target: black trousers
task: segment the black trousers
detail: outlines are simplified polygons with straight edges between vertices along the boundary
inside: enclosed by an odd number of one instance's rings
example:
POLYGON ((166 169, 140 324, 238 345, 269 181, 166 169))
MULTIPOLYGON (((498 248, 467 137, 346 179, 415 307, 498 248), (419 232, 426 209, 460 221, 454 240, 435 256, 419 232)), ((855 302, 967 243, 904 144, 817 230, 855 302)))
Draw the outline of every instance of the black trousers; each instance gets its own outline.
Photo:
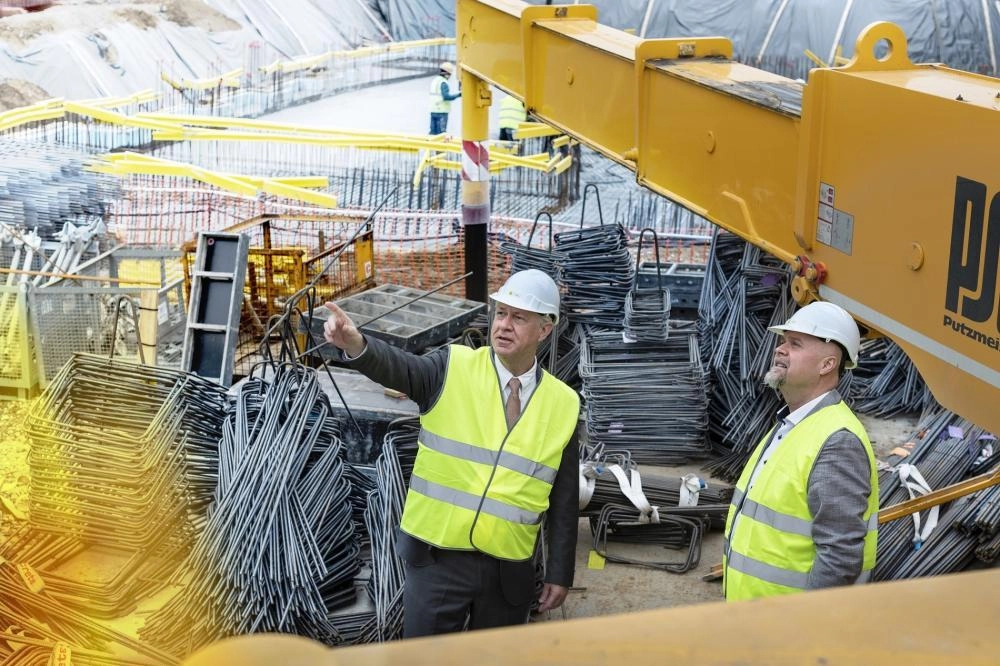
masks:
POLYGON ((458 632, 467 627, 472 630, 526 623, 534 591, 534 566, 529 562, 504 562, 478 552, 444 550, 427 546, 424 552, 404 560, 406 577, 403 594, 404 610, 403 638, 458 632))

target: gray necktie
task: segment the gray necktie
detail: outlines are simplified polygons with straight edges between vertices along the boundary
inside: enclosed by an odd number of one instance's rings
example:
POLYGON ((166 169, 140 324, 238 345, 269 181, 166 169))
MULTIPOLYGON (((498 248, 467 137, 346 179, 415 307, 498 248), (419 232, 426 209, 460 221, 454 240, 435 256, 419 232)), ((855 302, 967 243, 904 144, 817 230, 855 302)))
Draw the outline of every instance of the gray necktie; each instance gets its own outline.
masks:
POLYGON ((520 415, 521 411, 519 392, 521 384, 519 378, 513 377, 509 380, 508 385, 510 392, 505 405, 505 413, 508 430, 510 430, 520 415))

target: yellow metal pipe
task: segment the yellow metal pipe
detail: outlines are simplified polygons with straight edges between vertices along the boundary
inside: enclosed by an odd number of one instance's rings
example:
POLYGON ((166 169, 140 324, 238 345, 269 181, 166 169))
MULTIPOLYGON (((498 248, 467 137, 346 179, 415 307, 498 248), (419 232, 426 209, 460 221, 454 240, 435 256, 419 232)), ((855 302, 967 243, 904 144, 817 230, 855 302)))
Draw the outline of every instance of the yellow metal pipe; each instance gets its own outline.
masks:
POLYGON ((236 88, 240 87, 242 78, 245 72, 242 68, 238 68, 218 76, 198 79, 183 79, 175 80, 168 76, 165 72, 161 72, 161 78, 167 83, 176 89, 203 90, 213 89, 220 86, 236 88))
POLYGON ((338 199, 333 195, 313 191, 280 182, 276 180, 267 179, 263 181, 260 187, 263 191, 292 199, 304 201, 317 205, 326 207, 335 208, 338 206, 338 199))
POLYGON ((1000 468, 992 472, 983 474, 928 493, 880 510, 878 514, 878 521, 880 525, 914 513, 940 505, 981 490, 1000 484, 1000 468))

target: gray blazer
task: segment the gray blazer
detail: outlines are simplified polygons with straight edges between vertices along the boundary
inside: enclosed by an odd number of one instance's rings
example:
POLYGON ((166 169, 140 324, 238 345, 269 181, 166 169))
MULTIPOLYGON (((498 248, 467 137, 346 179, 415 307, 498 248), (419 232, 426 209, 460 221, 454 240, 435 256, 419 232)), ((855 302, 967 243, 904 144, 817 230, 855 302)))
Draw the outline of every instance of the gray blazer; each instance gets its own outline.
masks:
MULTIPOLYGON (((829 436, 819 451, 808 480, 808 505, 813 517, 812 535, 816 550, 816 557, 806 585, 811 589, 851 584, 856 582, 862 571, 864 540, 867 533, 867 524, 863 517, 867 507, 869 494, 873 491, 871 484, 871 466, 866 449, 858 436, 843 428, 829 436)), ((835 389, 816 405, 815 411, 842 401, 841 395, 835 389)))

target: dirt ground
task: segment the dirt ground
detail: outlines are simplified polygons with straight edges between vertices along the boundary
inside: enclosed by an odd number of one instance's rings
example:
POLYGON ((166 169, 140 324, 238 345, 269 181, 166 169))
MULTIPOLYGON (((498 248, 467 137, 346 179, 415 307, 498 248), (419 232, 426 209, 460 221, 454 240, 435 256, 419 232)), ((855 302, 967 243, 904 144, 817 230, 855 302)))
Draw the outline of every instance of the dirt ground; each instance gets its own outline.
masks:
MULTIPOLYGON (((587 520, 581 520, 578 538, 575 584, 565 604, 565 614, 558 610, 554 617, 580 618, 688 605, 722 600, 721 581, 715 580, 706 582, 701 579, 715 565, 721 562, 723 535, 719 530, 703 535, 699 564, 685 574, 675 574, 660 570, 616 563, 607 563, 601 568, 593 568, 591 559, 592 537, 587 520)), ((877 456, 883 456, 896 447, 908 441, 916 429, 917 415, 906 415, 887 419, 860 415, 877 456)), ((681 562, 685 553, 653 545, 616 544, 612 552, 618 555, 638 560, 681 562)), ((687 473, 706 474, 696 465, 674 467, 640 467, 640 472, 664 476, 682 476, 687 473)))
MULTIPOLYGON (((183 27, 197 27, 211 33, 239 29, 239 24, 213 9, 200 0, 138 0, 134 2, 119 2, 112 0, 68 0, 42 11, 19 14, 0 18, 0 46, 13 53, 22 53, 31 48, 32 41, 41 36, 68 30, 82 31, 101 38, 101 30, 112 24, 129 23, 143 29, 154 29, 163 21, 169 21, 183 27)), ((0 80, 0 111, 21 107, 51 98, 52 94, 29 81, 14 79, 0 80)), ((113 52, 105 56, 112 60, 116 57, 113 52)))

